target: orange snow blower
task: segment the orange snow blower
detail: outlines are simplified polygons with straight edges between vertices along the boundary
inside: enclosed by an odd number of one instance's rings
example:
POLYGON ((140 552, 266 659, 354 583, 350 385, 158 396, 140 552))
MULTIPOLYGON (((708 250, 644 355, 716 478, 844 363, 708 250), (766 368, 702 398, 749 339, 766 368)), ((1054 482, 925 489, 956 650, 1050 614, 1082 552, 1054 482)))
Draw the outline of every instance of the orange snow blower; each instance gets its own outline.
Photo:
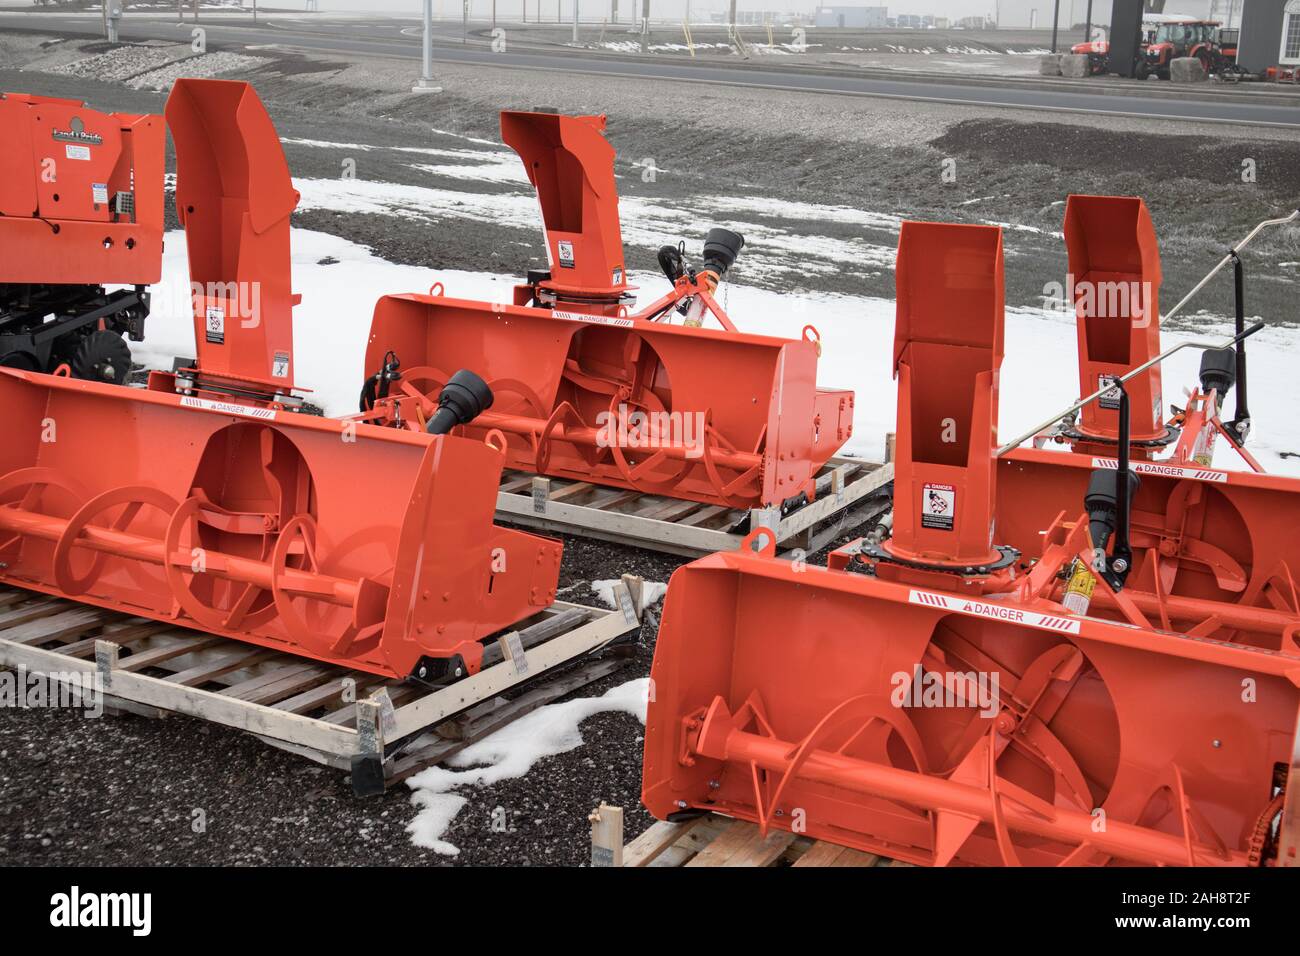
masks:
POLYGON ((131 369, 130 350, 122 336, 141 341, 149 308, 148 286, 160 279, 163 229, 164 133, 162 117, 99 113, 74 100, 11 93, 0 96, 0 247, 0 366, 50 372, 65 363, 76 377, 124 384, 131 369), (109 292, 106 284, 134 287, 109 292))
POLYGON ((713 811, 923 865, 1300 865, 1299 729, 1300 701, 1300 541, 1284 532, 1300 518, 1300 482, 1248 474, 1213 483, 1139 475, 1130 467, 1126 388, 1118 379, 1116 467, 1092 469, 1086 456, 1027 449, 994 458, 1003 318, 1000 232, 996 228, 907 222, 900 234, 895 365, 899 386, 893 538, 857 541, 833 553, 827 570, 778 560, 770 531, 758 528, 739 551, 710 556, 678 570, 671 580, 655 654, 644 754, 643 803, 660 819, 713 811), (1071 486, 1035 475, 1074 474, 1071 486), (1171 519, 1151 526, 1147 516, 1162 508, 1171 519))
POLYGON ((1080 394, 1087 396, 1068 409, 999 449, 1000 455, 1032 438, 1036 448, 1052 442, 1066 444, 1076 453, 1114 459, 1120 431, 1118 412, 1120 393, 1114 382, 1122 378, 1129 396, 1131 452, 1140 472, 1159 457, 1165 467, 1210 467, 1220 435, 1251 470, 1263 473, 1262 465, 1243 447, 1252 429, 1247 394, 1243 250, 1264 228, 1296 221, 1300 213, 1261 222, 1235 246, 1163 318, 1175 316, 1224 266, 1233 265, 1236 337, 1233 345, 1202 352, 1198 385, 1190 391, 1184 408, 1175 408, 1168 423, 1163 418, 1160 363, 1171 353, 1160 353, 1160 259, 1154 228, 1144 202, 1140 198, 1072 195, 1067 199, 1064 232, 1069 261, 1067 293, 1076 313, 1080 394), (1235 388, 1235 416, 1225 424, 1220 417, 1227 394, 1235 388))
POLYGON ((475 369, 487 379, 497 402, 463 430, 475 438, 497 429, 506 437, 507 467, 729 507, 782 506, 788 510, 814 498, 816 472, 852 433, 853 393, 816 388, 819 341, 812 325, 796 340, 739 333, 713 295, 743 246, 742 236, 721 228, 707 232, 700 269, 687 265, 683 246, 661 248, 658 260, 673 289, 636 313, 625 269, 614 174, 614 150, 602 135, 604 117, 502 112, 502 139, 520 155, 539 200, 550 266, 515 288, 512 302, 479 302, 449 297, 439 282, 428 295, 387 296, 375 310, 365 367, 374 371, 362 391, 360 420, 419 430, 433 413, 438 392, 457 368, 475 369), (704 327, 710 316, 720 328, 704 327))
POLYGON ((11 418, 7 442, 0 443, 0 581, 382 675, 435 681, 477 672, 484 658, 484 639, 552 604, 562 550, 558 542, 492 524, 505 440, 495 433, 485 441, 446 434, 491 401, 490 393, 449 384, 432 435, 305 415, 294 411, 288 220, 297 200, 275 129, 250 85, 222 81, 180 80, 166 106, 178 153, 178 203, 189 243, 198 359, 170 373, 152 372, 146 389, 124 388, 13 369, 0 370, 0 402, 11 418))

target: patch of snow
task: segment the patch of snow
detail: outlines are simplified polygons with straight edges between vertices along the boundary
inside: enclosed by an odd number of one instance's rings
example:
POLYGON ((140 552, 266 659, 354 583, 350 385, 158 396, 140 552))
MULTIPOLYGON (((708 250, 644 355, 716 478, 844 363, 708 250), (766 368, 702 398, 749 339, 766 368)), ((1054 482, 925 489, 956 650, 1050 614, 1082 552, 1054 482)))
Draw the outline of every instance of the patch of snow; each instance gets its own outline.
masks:
POLYGON ((413 792, 412 801, 420 810, 407 827, 414 845, 432 850, 440 855, 457 856, 460 850, 442 837, 468 799, 456 791, 471 786, 488 786, 505 780, 523 777, 542 759, 568 752, 583 744, 580 722, 599 713, 620 712, 632 715, 645 724, 650 679, 640 678, 613 688, 600 697, 584 698, 545 706, 513 722, 488 737, 462 750, 447 761, 454 769, 431 767, 406 781, 413 792))
MULTIPOLYGON (((591 587, 601 601, 611 608, 617 607, 614 595, 614 587, 622 583, 620 579, 608 579, 589 582, 591 587)), ((643 602, 646 607, 652 606, 664 597, 667 591, 667 584, 661 582, 643 581, 643 602)))
MULTIPOLYGON (((681 206, 637 196, 625 196, 619 201, 624 242, 653 249, 680 236, 688 236, 688 251, 700 245, 709 228, 721 225, 746 235, 746 252, 740 263, 742 272, 807 271, 817 268, 809 259, 828 260, 827 273, 842 265, 892 267, 895 243, 874 243, 859 237, 842 239, 781 228, 781 218, 844 222, 897 232, 899 217, 842 207, 780 201, 756 197, 701 196, 691 207, 695 215, 684 219, 681 206), (735 213, 757 212, 755 219, 736 218, 735 213)), ((301 194, 300 209, 325 209, 346 213, 376 213, 435 223, 451 220, 485 221, 540 232, 540 213, 534 193, 526 187, 512 193, 477 193, 448 188, 402 185, 362 179, 295 179, 295 185, 301 194)), ((479 178, 480 167, 465 167, 466 178, 479 178)))
POLYGON ((514 153, 488 153, 456 155, 454 151, 446 151, 450 158, 462 161, 449 164, 412 164, 411 168, 434 175, 478 182, 508 183, 525 187, 530 185, 523 167, 514 153))
POLYGON ((499 147, 500 143, 493 140, 477 138, 468 135, 440 129, 436 128, 431 128, 431 132, 440 135, 448 136, 460 139, 477 144, 495 147, 499 147))

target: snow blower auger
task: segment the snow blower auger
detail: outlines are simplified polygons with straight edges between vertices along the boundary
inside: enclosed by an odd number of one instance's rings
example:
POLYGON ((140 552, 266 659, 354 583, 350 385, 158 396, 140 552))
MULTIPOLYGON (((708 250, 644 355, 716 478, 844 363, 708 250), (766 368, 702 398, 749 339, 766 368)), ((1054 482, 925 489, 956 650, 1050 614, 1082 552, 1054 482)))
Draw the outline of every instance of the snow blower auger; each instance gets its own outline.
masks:
MULTIPOLYGON (((151 372, 147 389, 125 388, 13 369, 0 369, 0 404, 10 417, 6 441, 0 444, 0 581, 381 675, 439 681, 479 671, 485 638, 553 604, 561 551, 560 543, 492 524, 504 446, 446 434, 476 413, 453 385, 431 436, 302 414, 294 409, 288 220, 297 200, 275 129, 252 88, 240 82, 180 80, 168 101, 167 114, 178 148, 178 200, 187 234, 193 278, 205 288, 194 296, 197 358, 175 372, 151 372)), ((485 406, 492 396, 481 388, 466 395, 485 406)))
MULTIPOLYGON (((1286 775, 1300 764, 1296 733, 1300 702, 1300 619, 1293 577, 1249 613, 1252 643, 1241 642, 1240 606, 1204 598, 1213 615, 1188 631, 1112 609, 1134 604, 1121 560, 1131 553, 1129 491, 1138 487, 1121 442, 1119 467, 1089 493, 1062 500, 1029 537, 1048 540, 1040 561, 1025 562, 1026 535, 1005 520, 1020 504, 1006 494, 993 452, 1003 320, 1000 231, 991 227, 906 222, 900 234, 895 364, 899 384, 894 534, 890 540, 855 542, 833 553, 827 570, 777 559, 769 529, 756 529, 739 551, 712 555, 679 569, 671 580, 656 648, 644 754, 643 802, 657 818, 676 818, 708 810, 923 865, 1294 865, 1300 861, 1300 806, 1286 775), (1095 593, 1088 616, 1070 611, 1066 597, 1084 575, 1095 593)), ((1300 496, 1270 493, 1273 503, 1300 509, 1300 496)), ((1143 507, 1144 477, 1133 507, 1143 507)))
POLYGON ((74 100, 10 93, 0 95, 0 263, 0 366, 50 372, 65 365, 78 378, 125 384, 131 369, 131 351, 124 338, 141 342, 150 303, 147 287, 160 279, 162 262, 164 166, 164 129, 162 116, 99 113, 74 100), (133 287, 109 292, 107 284, 133 287))
POLYGON ((1174 408, 1171 420, 1165 422, 1162 401, 1159 289, 1162 278, 1155 230, 1143 200, 1133 197, 1072 195, 1067 198, 1064 231, 1069 263, 1067 293, 1076 313, 1080 394, 1088 397, 1006 447, 1033 438, 1036 448, 1051 442, 1070 445, 1072 452, 1114 460, 1119 434, 1119 390, 1112 385, 1118 377, 1125 376, 1131 409, 1131 451, 1140 472, 1158 458, 1166 467, 1211 467, 1218 436, 1223 435, 1246 466, 1257 473, 1264 470, 1244 446, 1252 425, 1248 408, 1242 251, 1264 228, 1294 222, 1300 214, 1263 221, 1238 243, 1162 318, 1173 318, 1225 265, 1233 264, 1236 335, 1235 344, 1202 352, 1198 386, 1191 388, 1184 408, 1174 408), (1220 419, 1225 398, 1235 386, 1235 414, 1228 423, 1220 419))
POLYGON ((658 259, 673 289, 637 313, 625 272, 614 172, 614 150, 602 135, 604 117, 503 111, 502 136, 521 157, 539 199, 551 270, 531 273, 506 304, 453 299, 437 283, 428 295, 387 296, 378 302, 369 339, 360 420, 419 430, 433 413, 439 391, 456 368, 470 368, 487 379, 497 401, 463 432, 476 438, 497 429, 507 437, 507 467, 732 508, 781 506, 785 512, 815 498, 815 474, 852 433, 853 393, 815 387, 819 340, 812 325, 796 340, 739 333, 713 295, 742 248, 743 237, 724 229, 711 229, 705 238, 701 268, 688 267, 682 246, 663 246, 658 259), (710 315, 721 328, 703 327, 710 315))

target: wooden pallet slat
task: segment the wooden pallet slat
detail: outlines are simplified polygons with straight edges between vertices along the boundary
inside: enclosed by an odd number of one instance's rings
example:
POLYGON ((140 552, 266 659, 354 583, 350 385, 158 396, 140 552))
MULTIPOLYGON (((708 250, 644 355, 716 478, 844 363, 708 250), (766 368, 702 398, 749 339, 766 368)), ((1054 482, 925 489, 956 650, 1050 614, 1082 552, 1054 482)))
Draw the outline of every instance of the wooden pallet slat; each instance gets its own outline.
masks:
POLYGON ((172 659, 218 646, 223 643, 223 639, 212 635, 204 635, 193 632, 171 630, 162 635, 174 639, 169 643, 136 652, 121 660, 120 669, 130 672, 141 672, 149 668, 158 666, 172 659))
MULTIPOLYGON (((26 600, 20 605, 0 613, 0 628, 12 627, 58 613, 66 608, 66 604, 56 599, 40 599, 36 600, 26 600)), ((19 597, 30 597, 21 593, 19 597)), ((11 603, 17 605, 17 601, 11 603)))
POLYGON ((97 608, 81 607, 65 603, 64 609, 54 614, 33 619, 4 631, 5 638, 15 644, 37 644, 83 634, 89 629, 100 626, 111 620, 110 614, 97 608))
POLYGON ((875 866, 880 859, 877 855, 868 853, 818 840, 792 866, 799 867, 842 867, 875 866))
MULTIPOLYGON (((105 636, 120 645, 127 646, 155 637, 172 629, 172 625, 155 622, 149 622, 144 624, 134 624, 121 629, 105 628, 105 636)), ((80 658, 93 655, 95 643, 101 638, 90 637, 65 645, 60 651, 66 655, 80 658)))
POLYGON ((498 487, 497 514, 500 519, 547 531, 566 533, 692 557, 738 547, 745 536, 732 528, 766 526, 775 531, 779 550, 787 552, 797 547, 807 552, 820 550, 845 528, 871 520, 888 506, 876 493, 893 479, 893 465, 840 456, 829 461, 816 476, 816 499, 782 517, 778 508, 737 509, 600 485, 584 480, 514 473, 498 487))
POLYGON ((283 664, 265 673, 244 680, 222 690, 223 695, 238 699, 261 703, 282 699, 328 678, 331 669, 326 665, 309 662, 283 664))
MULTIPOLYGON (((913 865, 783 830, 773 830, 764 836, 755 824, 712 813, 681 822, 658 821, 622 849, 623 865, 631 867, 768 867, 790 865, 797 867, 870 867, 888 865, 913 865)), ((593 841, 598 836, 593 829, 593 841)))
POLYGON ((165 680, 170 683, 191 687, 198 687, 228 673, 248 667, 273 658, 276 652, 258 647, 244 647, 214 661, 203 662, 192 667, 167 676, 165 680))
POLYGON ((761 867, 773 862, 786 850, 795 839, 795 835, 783 830, 774 830, 763 836, 757 828, 732 825, 687 863, 687 867, 713 866, 718 867, 752 866, 761 867))
POLYGON ((543 704, 617 669, 625 660, 594 654, 641 627, 629 589, 637 579, 626 579, 616 587, 619 609, 609 610, 558 602, 521 621, 517 633, 523 656, 517 660, 503 654, 499 643, 488 643, 480 672, 441 688, 344 669, 277 650, 69 600, 0 587, 0 639, 0 667, 20 668, 68 684, 98 673, 103 683, 106 710, 152 717, 181 714, 244 731, 276 747, 332 767, 351 770, 359 794, 367 784, 389 785, 400 756, 403 775, 415 772, 543 704), (470 712, 474 718, 460 723, 457 741, 428 733, 432 726, 470 712), (386 690, 392 711, 369 697, 379 688, 386 690), (520 694, 513 699, 500 696, 517 688, 520 694), (366 769, 358 785, 358 759, 366 769))

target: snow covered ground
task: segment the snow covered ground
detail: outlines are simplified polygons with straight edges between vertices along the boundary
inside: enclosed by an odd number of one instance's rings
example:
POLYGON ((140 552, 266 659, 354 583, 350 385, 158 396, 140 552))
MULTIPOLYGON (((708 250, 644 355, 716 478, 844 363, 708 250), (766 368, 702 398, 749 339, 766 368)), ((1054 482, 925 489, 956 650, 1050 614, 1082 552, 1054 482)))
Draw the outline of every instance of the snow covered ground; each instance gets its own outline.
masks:
MULTIPOLYGON (((376 257, 361 246, 321 232, 293 230, 294 289, 304 296, 295 313, 296 380, 331 415, 353 413, 364 374, 363 357, 374 303, 383 294, 425 291, 438 280, 453 297, 509 302, 516 277, 395 265, 376 257)), ((853 388, 857 394, 854 434, 845 451, 877 459, 883 455, 884 435, 895 427, 895 388, 890 369, 895 304, 887 299, 830 295, 781 293, 728 283, 719 295, 734 322, 745 331, 795 338, 806 323, 817 327, 824 345, 818 379, 826 386, 853 388)), ((1078 397, 1074 321, 1068 314, 1040 310, 1008 310, 999 417, 1000 435, 1009 439, 1068 406, 1078 397)), ((1300 352, 1300 329, 1268 328, 1250 339, 1251 405, 1256 430, 1250 448, 1267 471, 1300 476, 1300 458, 1281 458, 1278 452, 1300 453, 1300 422, 1293 413, 1300 395, 1293 367, 1300 352)), ((139 362, 170 369, 173 357, 194 355, 193 327, 189 319, 187 267, 183 232, 167 234, 163 282, 154 288, 154 304, 145 342, 132 346, 139 362)), ((1181 402, 1183 387, 1195 382, 1200 353, 1189 348, 1164 364, 1165 404, 1181 402)), ((645 303, 668 289, 662 275, 632 273, 645 303)), ((1164 345, 1229 333, 1227 324, 1212 333, 1164 333, 1164 345)), ((1218 443, 1217 466, 1240 467, 1226 442, 1218 443)))

